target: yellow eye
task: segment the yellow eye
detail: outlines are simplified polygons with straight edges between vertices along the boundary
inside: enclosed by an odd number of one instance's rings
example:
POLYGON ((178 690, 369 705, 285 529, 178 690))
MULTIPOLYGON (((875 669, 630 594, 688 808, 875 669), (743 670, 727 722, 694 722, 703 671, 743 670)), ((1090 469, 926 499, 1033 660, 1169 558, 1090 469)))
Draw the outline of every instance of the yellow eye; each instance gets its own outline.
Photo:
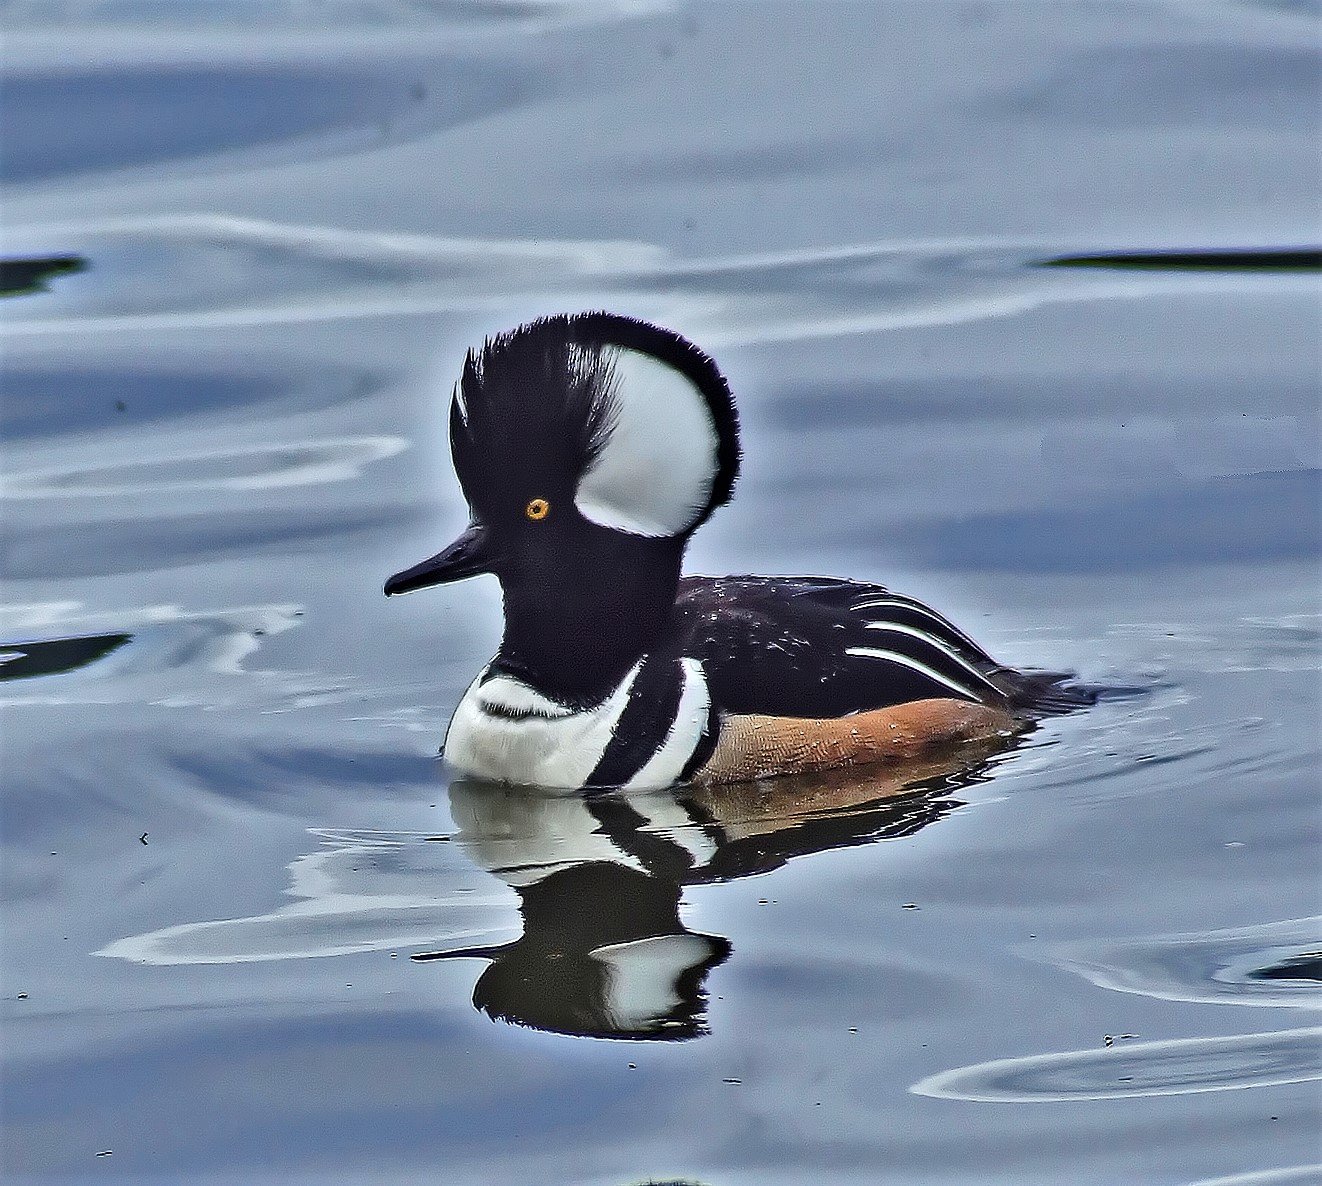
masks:
POLYGON ((535 521, 540 521, 546 518, 549 513, 550 507, 546 499, 542 498, 533 498, 525 508, 525 514, 528 519, 535 521))

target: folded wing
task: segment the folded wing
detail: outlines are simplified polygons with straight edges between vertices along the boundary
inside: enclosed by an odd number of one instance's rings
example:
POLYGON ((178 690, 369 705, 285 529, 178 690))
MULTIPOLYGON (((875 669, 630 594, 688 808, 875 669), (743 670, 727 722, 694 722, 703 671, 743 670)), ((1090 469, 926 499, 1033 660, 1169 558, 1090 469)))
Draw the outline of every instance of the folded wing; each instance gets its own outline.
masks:
POLYGON ((1086 693, 1063 687, 1059 674, 1023 674, 1000 664, 967 635, 930 607, 880 586, 826 578, 736 576, 719 578, 691 577, 680 582, 676 623, 684 653, 702 661, 714 705, 726 713, 816 718, 835 717, 927 699, 954 698, 1012 710, 1060 711, 1089 701, 1086 693))

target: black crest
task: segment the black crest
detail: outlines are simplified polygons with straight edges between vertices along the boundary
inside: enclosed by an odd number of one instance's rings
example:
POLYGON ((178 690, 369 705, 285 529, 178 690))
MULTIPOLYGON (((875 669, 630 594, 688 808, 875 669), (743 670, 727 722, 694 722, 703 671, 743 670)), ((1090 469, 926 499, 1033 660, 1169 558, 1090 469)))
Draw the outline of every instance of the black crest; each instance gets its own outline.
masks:
POLYGON ((512 472, 539 481, 549 497, 573 491, 573 483, 594 463, 607 443, 616 418, 612 348, 636 351, 667 365, 688 380, 705 401, 716 432, 716 471, 707 503, 688 530, 696 528, 731 497, 740 462, 737 413, 729 386, 714 361, 694 344, 670 330, 606 311, 541 318, 486 340, 481 350, 469 350, 450 410, 450 437, 455 468, 470 503, 482 514, 497 514, 499 497, 512 472))

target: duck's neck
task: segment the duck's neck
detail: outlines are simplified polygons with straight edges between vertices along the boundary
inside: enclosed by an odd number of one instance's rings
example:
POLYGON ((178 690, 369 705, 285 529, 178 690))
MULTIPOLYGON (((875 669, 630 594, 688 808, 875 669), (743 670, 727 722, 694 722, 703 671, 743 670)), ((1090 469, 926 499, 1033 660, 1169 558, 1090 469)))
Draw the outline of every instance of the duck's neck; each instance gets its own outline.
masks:
POLYGON ((557 588, 549 593, 546 584, 503 581, 505 630, 493 668, 514 676, 543 694, 566 704, 584 705, 597 704, 613 692, 638 661, 658 644, 671 622, 679 577, 681 556, 679 552, 664 562, 639 564, 628 569, 595 575, 590 586, 557 588))

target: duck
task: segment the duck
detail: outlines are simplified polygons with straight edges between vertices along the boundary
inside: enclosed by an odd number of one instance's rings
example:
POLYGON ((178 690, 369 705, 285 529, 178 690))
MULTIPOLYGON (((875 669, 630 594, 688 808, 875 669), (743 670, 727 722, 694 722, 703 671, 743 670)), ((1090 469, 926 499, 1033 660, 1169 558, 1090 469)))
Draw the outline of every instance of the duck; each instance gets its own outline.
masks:
POLYGON ((446 549, 388 578, 383 591, 390 597, 490 573, 499 581, 505 623, 499 647, 457 702, 440 752, 460 776, 491 783, 572 791, 656 789, 683 784, 719 785, 854 766, 918 761, 943 748, 1019 735, 1039 719, 1090 704, 1093 696, 1062 673, 1019 670, 1003 665, 934 608, 880 584, 826 576, 683 575, 683 560, 690 537, 733 495, 742 459, 739 418, 730 385, 712 357, 677 332, 624 314, 591 311, 543 317, 488 338, 466 354, 449 402, 448 427, 453 466, 471 515, 468 527, 446 549))

